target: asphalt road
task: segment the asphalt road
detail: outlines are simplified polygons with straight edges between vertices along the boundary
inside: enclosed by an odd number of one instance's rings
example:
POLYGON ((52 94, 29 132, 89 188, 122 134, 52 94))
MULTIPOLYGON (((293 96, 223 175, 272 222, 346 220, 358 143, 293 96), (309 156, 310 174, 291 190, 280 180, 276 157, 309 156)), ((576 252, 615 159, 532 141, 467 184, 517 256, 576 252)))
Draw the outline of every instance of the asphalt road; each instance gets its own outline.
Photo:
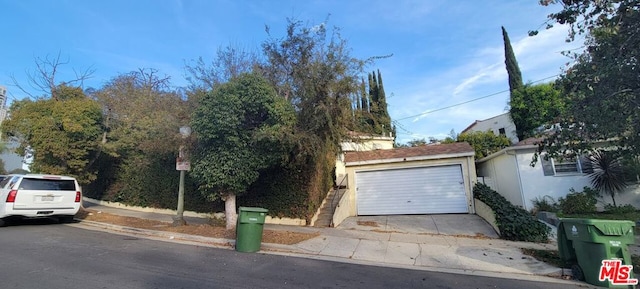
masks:
POLYGON ((0 288, 63 288, 67 289, 106 288, 278 288, 574 288, 566 284, 548 283, 503 279, 361 265, 258 253, 241 253, 227 249, 221 249, 173 243, 82 229, 50 222, 39 221, 23 223, 0 228, 0 288))

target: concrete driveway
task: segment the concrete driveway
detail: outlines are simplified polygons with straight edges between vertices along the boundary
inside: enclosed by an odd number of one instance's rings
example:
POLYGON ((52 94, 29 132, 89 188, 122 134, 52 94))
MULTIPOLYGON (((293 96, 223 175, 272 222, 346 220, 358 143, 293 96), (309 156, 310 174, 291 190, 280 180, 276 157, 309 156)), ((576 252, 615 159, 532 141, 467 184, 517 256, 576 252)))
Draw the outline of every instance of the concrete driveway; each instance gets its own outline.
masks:
POLYGON ((346 230, 373 231, 378 232, 394 232, 418 234, 450 235, 463 236, 482 236, 490 238, 498 238, 499 236, 491 226, 483 219, 477 215, 471 214, 442 214, 438 215, 400 215, 378 216, 364 216, 350 217, 345 220, 336 228, 346 230))

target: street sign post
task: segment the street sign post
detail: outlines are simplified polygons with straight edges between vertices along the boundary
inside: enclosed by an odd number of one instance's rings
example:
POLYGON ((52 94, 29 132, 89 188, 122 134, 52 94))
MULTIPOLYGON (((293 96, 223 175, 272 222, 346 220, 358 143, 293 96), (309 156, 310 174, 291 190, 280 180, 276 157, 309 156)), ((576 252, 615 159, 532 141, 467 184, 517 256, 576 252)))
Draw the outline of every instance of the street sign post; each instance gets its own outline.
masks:
POLYGON ((190 162, 186 161, 184 161, 180 158, 179 157, 176 161, 176 170, 181 171, 190 171, 190 162))

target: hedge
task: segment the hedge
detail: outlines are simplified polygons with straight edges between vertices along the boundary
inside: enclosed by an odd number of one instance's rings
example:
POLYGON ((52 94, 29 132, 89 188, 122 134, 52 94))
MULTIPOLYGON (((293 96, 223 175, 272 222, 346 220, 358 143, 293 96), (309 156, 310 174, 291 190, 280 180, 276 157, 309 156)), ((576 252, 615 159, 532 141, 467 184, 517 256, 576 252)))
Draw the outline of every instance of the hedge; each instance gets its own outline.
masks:
POLYGON ((536 242, 547 242, 550 229, 543 223, 539 221, 527 211, 512 204, 502 196, 484 184, 479 183, 475 185, 473 190, 475 198, 485 203, 494 211, 496 218, 496 224, 500 231, 502 239, 517 241, 536 242))

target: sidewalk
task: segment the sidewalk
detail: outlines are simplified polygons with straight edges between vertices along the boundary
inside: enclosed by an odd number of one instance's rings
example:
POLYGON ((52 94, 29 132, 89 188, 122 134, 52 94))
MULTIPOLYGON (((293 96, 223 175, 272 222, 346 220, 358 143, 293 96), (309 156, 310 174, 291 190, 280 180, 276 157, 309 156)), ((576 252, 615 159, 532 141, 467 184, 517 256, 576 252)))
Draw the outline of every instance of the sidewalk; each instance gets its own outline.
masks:
MULTIPOLYGON (((560 279, 562 275, 570 272, 552 266, 534 259, 521 253, 521 248, 544 249, 556 249, 556 243, 543 244, 516 242, 487 238, 477 238, 468 236, 389 231, 359 230, 355 228, 322 228, 266 224, 264 230, 283 230, 296 232, 319 233, 319 236, 293 245, 263 243, 260 253, 277 254, 359 264, 413 269, 494 277, 574 284, 588 284, 560 279)), ((144 230, 100 223, 84 221, 73 225, 83 228, 115 231, 126 234, 141 235, 156 239, 175 241, 193 244, 233 249, 234 239, 217 239, 158 231, 144 230)), ((173 215, 141 211, 134 208, 116 208, 84 202, 87 208, 112 214, 167 222, 171 222, 173 215)), ((206 218, 185 214, 186 221, 190 224, 207 224, 206 218)))

